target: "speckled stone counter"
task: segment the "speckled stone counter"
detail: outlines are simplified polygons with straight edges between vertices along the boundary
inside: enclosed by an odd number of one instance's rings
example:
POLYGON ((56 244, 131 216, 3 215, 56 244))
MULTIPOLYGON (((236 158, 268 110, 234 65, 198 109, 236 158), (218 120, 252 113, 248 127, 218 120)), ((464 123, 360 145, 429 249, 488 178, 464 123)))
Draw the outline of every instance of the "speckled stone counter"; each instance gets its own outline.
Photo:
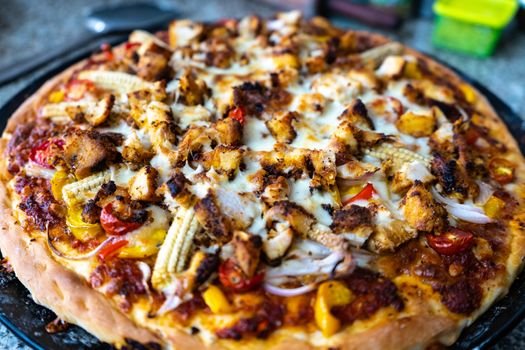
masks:
MULTIPOLYGON (((66 1, 54 0, 0 0, 0 67, 7 64, 18 58, 29 57, 45 50, 50 50, 80 35, 82 31, 82 12, 88 6, 112 3, 127 2, 123 0, 70 0, 66 1)), ((417 20, 406 24, 399 32, 386 34, 417 49, 431 54, 456 67, 485 85, 505 101, 519 114, 525 118, 525 33, 513 33, 505 37, 495 56, 486 60, 482 60, 433 49, 430 41, 432 26, 431 21, 417 20)), ((254 13, 263 16, 273 14, 273 9, 252 1, 240 1, 217 0, 211 1, 182 0, 165 2, 176 6, 181 11, 181 16, 203 20, 209 20, 226 17, 237 17, 254 13)), ((525 349, 525 320, 498 344, 494 349, 525 349)), ((10 84, 0 88, 0 105, 2 105, 20 89, 51 65, 10 84)), ((29 349, 0 324, 0 349, 29 349)), ((338 25, 348 26, 353 24, 338 19, 338 25)))

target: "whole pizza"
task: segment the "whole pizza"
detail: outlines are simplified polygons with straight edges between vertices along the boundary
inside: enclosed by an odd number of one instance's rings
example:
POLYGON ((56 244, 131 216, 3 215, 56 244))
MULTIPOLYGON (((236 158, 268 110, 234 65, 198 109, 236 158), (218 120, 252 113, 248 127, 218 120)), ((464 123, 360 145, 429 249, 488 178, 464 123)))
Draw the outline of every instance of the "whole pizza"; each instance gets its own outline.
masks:
POLYGON ((161 33, 133 32, 126 43, 102 50, 58 75, 25 102, 11 118, 1 140, 1 251, 36 302, 53 310, 64 321, 77 324, 104 341, 119 347, 147 349, 382 349, 429 348, 452 344, 467 326, 507 291, 520 268, 524 254, 524 159, 509 132, 483 96, 449 70, 411 49, 373 33, 340 30, 321 18, 303 19, 299 12, 287 12, 266 20, 253 16, 210 23, 177 20, 161 33))

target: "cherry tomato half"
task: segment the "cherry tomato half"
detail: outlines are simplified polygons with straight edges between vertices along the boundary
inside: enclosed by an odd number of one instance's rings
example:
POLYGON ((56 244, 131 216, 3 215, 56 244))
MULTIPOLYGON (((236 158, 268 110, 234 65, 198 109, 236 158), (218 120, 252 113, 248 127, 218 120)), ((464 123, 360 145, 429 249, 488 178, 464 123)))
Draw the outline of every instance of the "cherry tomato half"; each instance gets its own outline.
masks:
POLYGON ((515 165, 511 162, 505 159, 501 158, 494 158, 489 161, 488 168, 490 177, 499 183, 503 185, 508 183, 514 180, 515 165))
POLYGON ((114 239, 105 246, 98 252, 97 257, 102 261, 103 261, 113 256, 117 253, 119 249, 127 245, 128 241, 127 240, 119 239, 114 239))
POLYGON ((120 236, 125 234, 138 228, 144 224, 142 222, 126 221, 120 219, 114 214, 112 205, 113 204, 109 203, 102 209, 100 217, 100 222, 103 229, 110 235, 120 236))
POLYGON ((51 157, 59 151, 63 149, 65 144, 63 140, 59 139, 51 139, 43 142, 37 146, 31 149, 29 155, 29 159, 35 163, 41 166, 49 169, 53 169, 54 167, 51 163, 51 157))
POLYGON ((244 110, 240 107, 235 107, 235 108, 229 111, 228 116, 236 120, 242 125, 245 123, 245 114, 244 110))
POLYGON ((234 260, 230 258, 224 261, 219 267, 219 279, 222 285, 236 292, 246 292, 251 290, 261 284, 264 278, 264 273, 257 274, 250 278, 247 277, 239 266, 234 260))
POLYGON ((457 228, 450 228, 448 231, 440 235, 426 234, 427 241, 431 248, 437 252, 444 255, 452 255, 463 252, 471 247, 474 241, 474 237, 472 233, 461 230, 457 228))
POLYGON ((368 183, 359 193, 352 197, 344 201, 343 202, 343 206, 347 205, 353 202, 360 200, 368 200, 372 197, 375 192, 375 190, 372 184, 368 183))

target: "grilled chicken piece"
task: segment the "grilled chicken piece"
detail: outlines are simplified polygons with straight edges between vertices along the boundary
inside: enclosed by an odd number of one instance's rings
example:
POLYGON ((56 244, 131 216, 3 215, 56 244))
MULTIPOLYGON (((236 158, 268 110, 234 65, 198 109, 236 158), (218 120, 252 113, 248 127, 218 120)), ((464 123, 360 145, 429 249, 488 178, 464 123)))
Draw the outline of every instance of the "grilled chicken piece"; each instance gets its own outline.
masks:
POLYGON ((366 129, 370 130, 374 129, 374 125, 373 125, 372 121, 368 115, 367 109, 363 102, 359 99, 356 99, 346 108, 338 118, 338 119, 343 120, 348 120, 351 124, 356 126, 361 129, 366 129))
POLYGON ((439 232, 443 229, 446 223, 447 212, 442 205, 435 201, 429 190, 420 182, 416 181, 406 194, 401 203, 401 207, 405 218, 407 222, 411 227, 420 231, 431 232, 435 230, 439 232))
POLYGON ((395 172, 391 185, 392 191, 399 194, 404 194, 409 188, 413 186, 416 180, 426 184, 434 180, 435 177, 431 174, 426 165, 419 161, 413 161, 404 163, 399 170, 395 172))
POLYGON ((138 51, 139 53, 139 60, 136 66, 137 76, 149 81, 155 81, 163 79, 170 79, 170 68, 168 64, 171 54, 170 50, 169 50, 164 47, 160 46, 153 41, 150 41, 142 44, 138 51))
POLYGON ((289 201, 278 201, 265 213, 266 222, 287 222, 296 234, 300 235, 303 239, 307 237, 315 221, 314 217, 299 205, 289 201))
POLYGON ((290 189, 288 182, 285 177, 281 176, 275 177, 269 177, 267 181, 270 182, 265 186, 261 196, 262 200, 269 205, 273 205, 276 202, 285 200, 288 198, 290 189))
POLYGON ((232 118, 224 118, 214 123, 212 127, 217 133, 215 140, 218 142, 227 146, 242 146, 242 127, 240 123, 236 120, 232 118))
POLYGON ((200 223, 206 230, 212 239, 220 243, 225 244, 231 240, 230 224, 221 212, 215 198, 214 194, 209 191, 206 196, 198 201, 194 207, 197 218, 200 223))
POLYGON ((357 160, 351 160, 337 167, 337 177, 344 180, 357 180, 362 179, 373 174, 381 169, 371 164, 361 162, 357 160))
POLYGON ((328 151, 321 151, 315 150, 310 152, 309 159, 314 169, 311 184, 311 188, 318 188, 320 187, 326 190, 329 190, 331 186, 335 184, 335 180, 337 175, 336 161, 336 157, 334 152, 328 151))
POLYGON ((282 257, 283 257, 292 244, 293 240, 293 232, 288 223, 276 223, 274 228, 269 231, 267 237, 263 241, 262 248, 267 258, 271 261, 273 261, 282 257))
POLYGON ((126 139, 123 144, 122 152, 121 152, 123 159, 129 162, 134 163, 144 163, 153 157, 154 153, 145 146, 141 142, 136 132, 132 131, 130 135, 126 139))
POLYGON ((234 232, 232 242, 234 250, 234 256, 236 261, 245 274, 249 277, 253 276, 259 263, 260 254, 262 246, 262 241, 260 236, 256 235, 251 235, 245 232, 238 230, 234 232))
POLYGON ((356 129, 352 126, 350 122, 345 120, 341 122, 332 135, 328 147, 329 150, 333 151, 336 155, 336 162, 338 166, 345 163, 350 159, 351 155, 357 152, 358 146, 358 142, 355 135, 356 129))
POLYGON ((205 153, 195 159, 199 160, 206 169, 214 168, 218 173, 225 174, 230 178, 234 176, 241 162, 243 153, 242 149, 220 145, 213 150, 205 153))
POLYGON ((65 138, 64 155, 64 159, 67 165, 74 171, 77 178, 83 178, 102 170, 112 163, 118 160, 119 154, 116 148, 118 141, 107 134, 102 134, 92 130, 84 130, 74 129, 68 133, 65 138))
POLYGON ((417 230, 410 227, 404 222, 400 220, 394 220, 385 226, 379 225, 375 226, 375 231, 371 236, 367 242, 368 248, 373 251, 379 253, 390 251, 394 251, 394 249, 411 239, 417 237, 417 230))
POLYGON ((372 213, 368 208, 355 205, 352 205, 335 211, 333 215, 333 221, 330 227, 334 233, 341 234, 350 241, 356 245, 359 246, 363 245, 373 231, 372 224, 372 213))
POLYGON ((207 86, 205 81, 197 77, 194 72, 190 70, 186 70, 179 79, 179 84, 177 89, 178 95, 177 102, 182 103, 188 106, 203 105, 211 93, 210 89, 207 86))
POLYGON ((279 112, 274 115, 270 120, 266 121, 266 125, 271 134, 278 142, 283 143, 291 143, 295 138, 297 134, 293 126, 293 122, 298 119, 297 113, 293 112, 279 112))
POLYGON ((138 172, 130 181, 128 190, 130 195, 133 200, 148 201, 155 201, 157 198, 155 192, 157 187, 158 179, 158 173, 156 169, 150 166, 146 166, 141 168, 138 172))
POLYGON ((447 159, 442 155, 436 152, 431 164, 432 173, 437 177, 439 183, 443 189, 443 192, 448 195, 453 195, 458 198, 463 199, 468 197, 476 199, 479 189, 472 177, 468 174, 466 166, 469 162, 460 156, 460 160, 453 159, 453 155, 449 155, 447 159))

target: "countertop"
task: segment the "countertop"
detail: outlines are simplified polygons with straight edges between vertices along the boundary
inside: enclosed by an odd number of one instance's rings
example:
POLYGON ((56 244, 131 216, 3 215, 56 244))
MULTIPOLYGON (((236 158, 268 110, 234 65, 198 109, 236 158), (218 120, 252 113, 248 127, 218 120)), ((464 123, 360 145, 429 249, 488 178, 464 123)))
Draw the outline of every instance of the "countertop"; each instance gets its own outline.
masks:
MULTIPOLYGON (((82 13, 87 6, 127 2, 123 0, 71 0, 67 1, 53 0, 0 0, 2 4, 0 14, 0 67, 18 59, 36 55, 45 50, 50 50, 79 36, 82 32, 82 13)), ((434 49, 430 42, 432 22, 428 20, 415 20, 407 23, 398 32, 386 34, 406 44, 424 52, 431 54, 456 67, 485 85, 505 101, 520 115, 525 118, 525 34, 513 32, 506 34, 494 57, 482 60, 449 52, 434 49)), ((210 20, 229 17, 238 17, 255 13, 261 16, 271 15, 274 11, 271 7, 252 1, 233 0, 229 1, 224 0, 202 1, 184 0, 180 1, 163 1, 176 7, 182 16, 200 20, 210 20)), ((525 320, 493 348, 500 350, 507 349, 525 349, 525 320)), ((0 106, 30 81, 52 66, 47 67, 0 88, 0 106)), ((0 349, 25 350, 30 349, 0 324, 0 349)), ((355 26, 352 22, 336 19, 337 24, 344 26, 355 26)))

